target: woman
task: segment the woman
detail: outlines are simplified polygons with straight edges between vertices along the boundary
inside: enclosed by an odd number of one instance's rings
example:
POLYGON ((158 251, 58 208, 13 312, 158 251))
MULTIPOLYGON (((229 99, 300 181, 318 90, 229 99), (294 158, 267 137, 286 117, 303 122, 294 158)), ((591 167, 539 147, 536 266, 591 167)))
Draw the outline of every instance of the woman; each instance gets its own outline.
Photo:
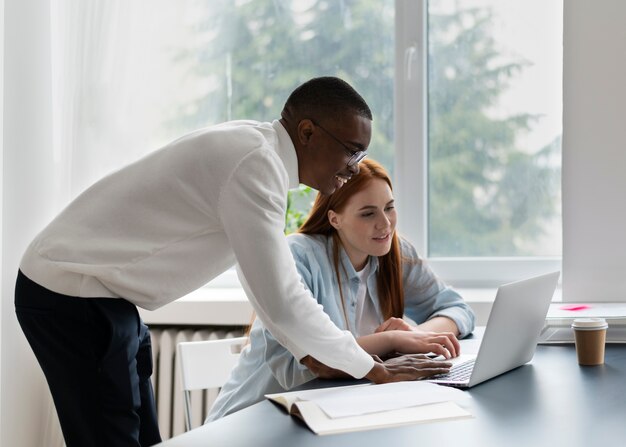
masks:
MULTIPOLYGON (((318 194, 310 215, 297 234, 289 237, 289 244, 303 282, 338 327, 352 332, 361 346, 371 355, 388 356, 397 353, 437 353, 449 358, 459 355, 458 337, 464 337, 474 329, 474 314, 457 293, 443 284, 420 259, 412 245, 397 235, 395 228, 397 219, 390 179, 383 167, 375 161, 365 159, 360 165, 360 173, 331 195, 318 194), (413 326, 403 320, 404 314, 419 325, 413 326)), ((316 377, 307 366, 315 365, 315 360, 307 356, 299 362, 275 340, 257 318, 252 327, 249 346, 242 352, 239 362, 218 397, 207 420, 211 421, 262 400, 265 394, 280 392, 302 384, 316 377)), ((433 374, 425 367, 424 377, 433 374)))

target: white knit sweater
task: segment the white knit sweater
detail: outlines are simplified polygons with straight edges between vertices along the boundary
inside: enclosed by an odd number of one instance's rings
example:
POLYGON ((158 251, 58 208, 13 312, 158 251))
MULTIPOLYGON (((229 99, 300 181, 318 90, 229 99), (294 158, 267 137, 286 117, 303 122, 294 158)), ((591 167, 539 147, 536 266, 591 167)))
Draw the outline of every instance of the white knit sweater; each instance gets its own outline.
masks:
POLYGON ((97 182, 77 198, 35 238, 24 255, 20 268, 27 277, 50 290, 67 295, 81 297, 122 297, 144 309, 156 309, 198 288, 237 262, 250 300, 258 315, 273 335, 299 359, 308 354, 331 367, 345 371, 357 378, 363 377, 373 366, 373 359, 359 347, 350 333, 338 329, 302 285, 283 233, 287 190, 298 185, 298 161, 293 143, 280 122, 266 123, 235 121, 196 131, 177 140, 97 182))

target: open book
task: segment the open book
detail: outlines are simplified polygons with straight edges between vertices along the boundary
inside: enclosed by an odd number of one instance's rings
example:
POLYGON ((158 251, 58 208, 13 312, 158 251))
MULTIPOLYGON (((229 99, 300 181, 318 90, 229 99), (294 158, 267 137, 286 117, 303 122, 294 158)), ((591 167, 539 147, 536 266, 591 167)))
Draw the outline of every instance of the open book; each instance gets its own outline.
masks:
POLYGON ((472 417, 471 413, 454 402, 469 398, 468 394, 456 389, 444 387, 424 382, 399 382, 380 385, 368 384, 270 394, 266 395, 268 399, 282 406, 291 414, 302 419, 313 432, 319 435, 325 435, 435 421, 465 418, 472 417))

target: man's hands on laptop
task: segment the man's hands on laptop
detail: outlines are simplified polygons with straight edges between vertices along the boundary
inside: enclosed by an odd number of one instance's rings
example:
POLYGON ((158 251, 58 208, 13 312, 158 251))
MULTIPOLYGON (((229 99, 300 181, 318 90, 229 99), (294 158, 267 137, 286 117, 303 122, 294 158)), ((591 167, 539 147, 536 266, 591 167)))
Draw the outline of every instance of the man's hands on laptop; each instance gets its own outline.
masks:
MULTIPOLYGON (((436 375, 448 373, 452 364, 448 362, 444 361, 433 360, 428 356, 424 354, 402 354, 383 361, 377 356, 373 355, 376 364, 365 377, 375 383, 383 383, 403 381, 418 380, 436 375)), ((305 356, 300 362, 312 371, 318 378, 327 379, 346 379, 353 378, 348 374, 339 370, 328 367, 310 356, 305 356)))
MULTIPOLYGON (((460 354, 460 344, 455 334, 451 332, 439 332, 427 331, 411 325, 402 319, 391 317, 374 330, 378 337, 383 337, 387 339, 384 345, 389 347, 385 362, 376 355, 372 355, 376 362, 374 366, 365 377, 375 383, 382 383, 411 380, 418 380, 436 375, 448 373, 452 364, 444 360, 456 357, 460 354)), ((353 378, 345 372, 331 368, 310 356, 305 356, 300 362, 315 374, 319 378, 326 379, 353 378)))
POLYGON ((403 381, 418 380, 441 374, 445 374, 449 372, 452 364, 445 361, 433 360, 428 356, 424 354, 404 354, 389 359, 383 362, 377 361, 372 369, 365 377, 375 383, 383 383, 403 381))

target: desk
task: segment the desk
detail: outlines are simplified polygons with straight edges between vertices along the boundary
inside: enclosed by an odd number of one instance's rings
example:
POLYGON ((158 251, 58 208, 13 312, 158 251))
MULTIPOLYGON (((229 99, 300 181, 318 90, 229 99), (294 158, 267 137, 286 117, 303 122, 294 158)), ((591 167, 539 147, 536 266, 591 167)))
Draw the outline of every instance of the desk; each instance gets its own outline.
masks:
POLYGON ((329 436, 316 436, 299 421, 281 411, 268 401, 263 401, 241 411, 160 444, 163 447, 279 447, 286 446, 309 447, 378 447, 382 446, 441 447, 451 446, 468 447, 508 447, 512 446, 569 447, 613 446, 626 445, 626 345, 606 345, 606 365, 594 367, 578 367, 574 345, 539 346, 532 362, 506 374, 483 383, 467 391, 473 397, 465 406, 473 413, 473 419, 431 423, 329 436))

